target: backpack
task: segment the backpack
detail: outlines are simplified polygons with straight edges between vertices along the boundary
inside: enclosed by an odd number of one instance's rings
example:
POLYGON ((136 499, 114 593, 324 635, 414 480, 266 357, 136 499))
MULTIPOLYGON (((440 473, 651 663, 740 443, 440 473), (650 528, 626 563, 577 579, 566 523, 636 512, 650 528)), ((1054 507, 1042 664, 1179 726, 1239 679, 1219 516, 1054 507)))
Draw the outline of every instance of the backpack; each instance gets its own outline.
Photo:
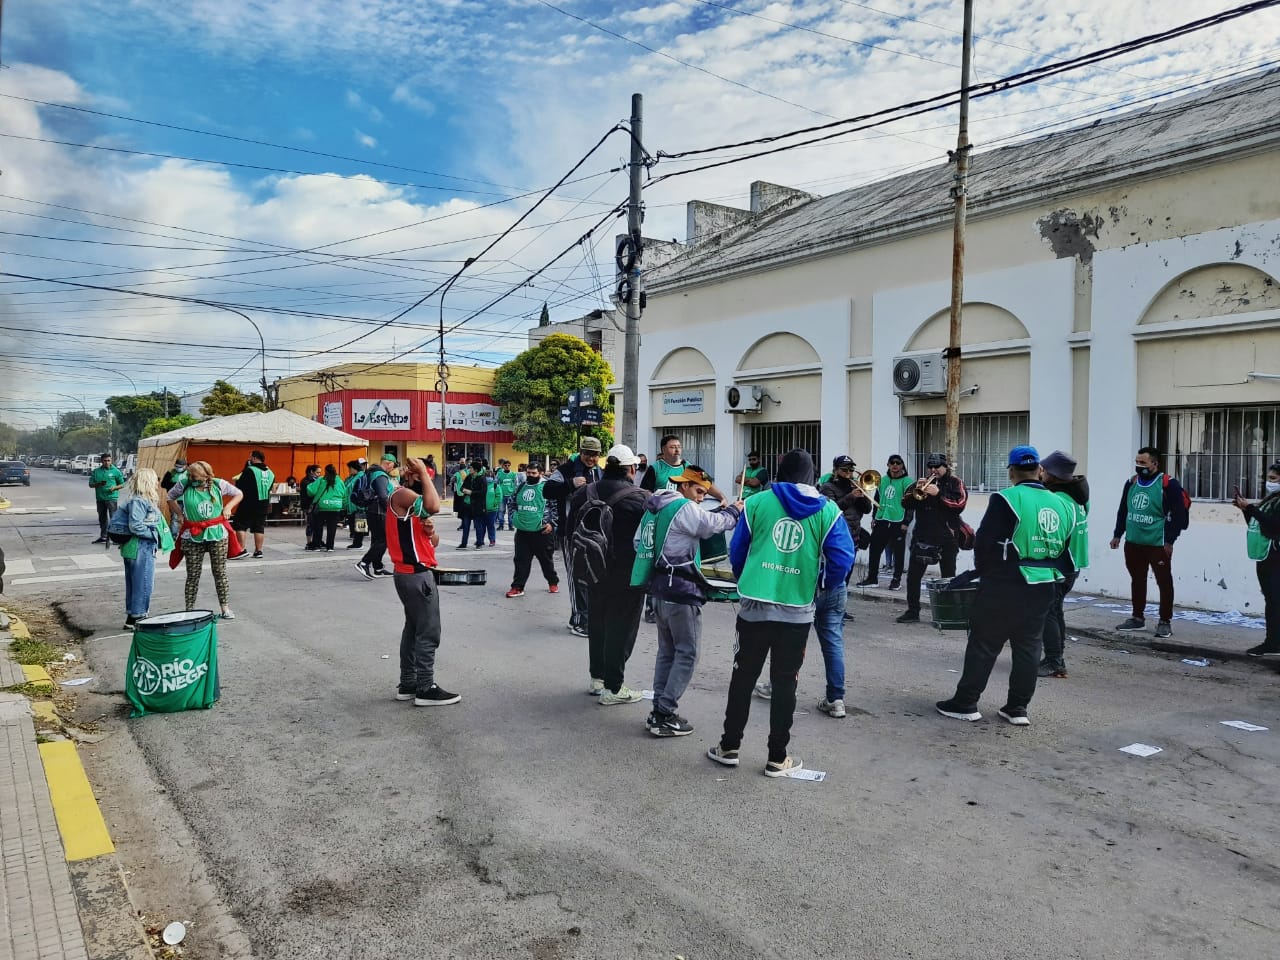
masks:
POLYGON ((367 511, 378 504, 370 472, 367 470, 362 472, 350 489, 349 498, 351 504, 361 510, 367 511))
MULTIPOLYGON (((1182 499, 1186 520, 1179 530, 1185 530, 1189 527, 1190 519, 1190 510, 1193 500, 1187 492, 1185 488, 1182 488, 1182 499)), ((1167 496, 1167 494, 1170 477, 1167 473, 1162 473, 1162 486, 1164 494, 1167 496)), ((1138 479, 1135 473, 1130 479, 1130 484, 1136 483, 1138 479)))
POLYGON ((606 501, 599 498, 597 484, 593 483, 587 487, 587 499, 577 514, 577 521, 568 541, 567 551, 569 571, 573 580, 594 586, 604 579, 613 558, 613 507, 624 498, 640 492, 634 487, 628 487, 619 491, 606 501))

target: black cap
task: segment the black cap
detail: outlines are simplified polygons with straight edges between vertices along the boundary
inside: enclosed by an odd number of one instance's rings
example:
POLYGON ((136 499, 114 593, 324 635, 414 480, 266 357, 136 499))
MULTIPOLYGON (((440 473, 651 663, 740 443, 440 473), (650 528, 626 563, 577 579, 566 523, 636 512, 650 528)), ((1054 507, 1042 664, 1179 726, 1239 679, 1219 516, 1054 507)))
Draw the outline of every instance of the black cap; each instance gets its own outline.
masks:
POLYGON ((838 455, 833 460, 833 469, 853 469, 856 465, 855 461, 847 455, 838 455))
POLYGON ((943 453, 937 452, 929 454, 926 461, 926 467, 932 468, 939 466, 947 466, 948 462, 946 457, 943 453))

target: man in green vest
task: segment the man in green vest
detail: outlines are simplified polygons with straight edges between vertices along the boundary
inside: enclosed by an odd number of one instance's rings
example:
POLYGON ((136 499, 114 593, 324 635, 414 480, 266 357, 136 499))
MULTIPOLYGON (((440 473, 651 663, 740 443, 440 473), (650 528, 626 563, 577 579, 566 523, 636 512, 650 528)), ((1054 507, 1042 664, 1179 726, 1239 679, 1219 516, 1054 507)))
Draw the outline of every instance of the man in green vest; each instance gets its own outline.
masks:
POLYGON ((1256 574, 1264 600, 1265 634, 1263 642, 1246 650, 1246 656, 1255 657, 1280 658, 1280 459, 1269 465, 1264 481, 1263 496, 1256 504, 1245 499, 1239 487, 1235 488, 1232 503, 1242 514, 1247 523, 1246 534, 1247 557, 1255 562, 1256 574))
POLYGON ((1076 523, 1067 547, 1072 561, 1072 570, 1057 584, 1054 602, 1046 621, 1043 637, 1043 651, 1038 676, 1064 679, 1068 676, 1065 660, 1066 629, 1064 615, 1064 602, 1082 570, 1089 565, 1088 550, 1089 485, 1086 477, 1075 473, 1077 461, 1065 452, 1056 450, 1044 458, 1041 464, 1044 486, 1061 497, 1075 513, 1076 523))
POLYGON ((903 500, 915 481, 908 473, 902 456, 895 454, 889 457, 877 491, 866 576, 856 584, 860 587, 877 586, 881 555, 888 552, 893 567, 889 590, 900 589, 905 561, 906 534, 909 525, 903 500))
POLYGON ((1117 549, 1123 536, 1125 564, 1131 579, 1132 615, 1117 626, 1117 630, 1128 631, 1145 629, 1145 621, 1148 569, 1154 574, 1159 592, 1159 618, 1155 632, 1157 639, 1170 637, 1174 598, 1174 587, 1171 567, 1174 543, 1189 521, 1187 501, 1178 480, 1161 472, 1161 455, 1155 447, 1146 446, 1139 449, 1135 457, 1134 475, 1125 482, 1110 548, 1117 549))
POLYGON ((795 448, 782 457, 771 489, 745 503, 743 523, 736 528, 730 547, 730 561, 737 579, 741 605, 736 624, 737 639, 721 740, 707 752, 710 759, 725 766, 739 765, 739 749, 749 715, 753 688, 768 657, 772 687, 766 777, 783 777, 802 767, 802 760, 787 753, 796 698, 796 686, 819 591, 843 591, 857 551, 848 526, 838 506, 815 489, 813 460, 808 452, 795 448))
POLYGON ((254 541, 254 558, 262 558, 271 488, 274 482, 274 473, 267 467, 264 452, 254 449, 235 485, 243 493, 243 498, 233 518, 232 527, 237 531, 242 548, 246 551, 237 556, 242 557, 247 556, 248 533, 252 533, 254 541))
POLYGON ((511 468, 511 461, 502 458, 499 462, 499 467, 494 474, 494 481, 500 493, 501 501, 497 530, 513 529, 514 496, 517 485, 517 475, 511 468))
POLYGON ((539 464, 535 461, 529 463, 525 471, 526 480, 516 491, 513 517, 514 535, 514 573, 511 586, 506 594, 507 598, 523 597, 534 557, 538 560, 550 593, 557 593, 559 582, 554 563, 554 542, 558 514, 556 502, 546 497, 543 490, 544 482, 539 464))
POLYGON ((744 501, 767 489, 770 480, 768 468, 761 465, 759 451, 750 451, 747 456, 747 462, 743 471, 736 477, 734 482, 739 485, 742 491, 742 497, 744 501))
POLYGON ((100 532, 98 539, 94 540, 93 544, 108 544, 107 527, 110 517, 117 507, 120 489, 126 483, 123 473, 113 465, 110 453, 103 453, 100 458, 100 466, 93 469, 89 478, 89 486, 94 489, 100 532))
POLYGON ((1057 586, 1072 569, 1068 546, 1075 524, 1075 506, 1043 486, 1038 452, 1031 446, 1016 446, 1009 452, 1008 475, 1013 486, 993 494, 975 537, 974 562, 980 581, 971 614, 963 671, 953 698, 936 703, 939 714, 969 722, 983 719, 977 706, 996 660, 1006 641, 1011 645, 1012 661, 1007 702, 996 713, 1014 726, 1030 726, 1027 709, 1035 690, 1044 624, 1056 596, 1057 586))

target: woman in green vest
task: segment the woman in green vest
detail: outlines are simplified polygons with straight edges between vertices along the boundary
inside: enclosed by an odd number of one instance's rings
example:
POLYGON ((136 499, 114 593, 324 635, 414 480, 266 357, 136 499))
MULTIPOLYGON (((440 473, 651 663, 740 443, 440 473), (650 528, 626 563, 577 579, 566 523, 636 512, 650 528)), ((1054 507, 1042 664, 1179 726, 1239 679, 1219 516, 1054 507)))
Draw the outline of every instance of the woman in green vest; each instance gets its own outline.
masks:
POLYGON ((173 485, 168 494, 171 516, 177 515, 181 521, 179 538, 186 564, 186 578, 184 597, 187 611, 195 608, 204 556, 208 553, 223 620, 235 619, 229 604, 229 583, 226 571, 229 529, 226 523, 243 497, 242 492, 231 483, 216 478, 208 462, 196 461, 189 464, 184 482, 173 485))
POLYGON ((1266 477, 1264 497, 1255 504, 1243 498, 1237 487, 1232 503, 1241 511, 1248 523, 1246 541, 1249 558, 1256 561, 1257 578, 1264 598, 1266 631, 1264 642, 1245 651, 1251 657, 1280 657, 1280 459, 1269 466, 1266 477))
POLYGON ((308 491, 315 517, 311 525, 312 539, 305 549, 314 551, 323 550, 327 552, 333 551, 338 521, 348 506, 346 485, 338 476, 334 464, 327 464, 324 469, 324 473, 309 485, 308 491))

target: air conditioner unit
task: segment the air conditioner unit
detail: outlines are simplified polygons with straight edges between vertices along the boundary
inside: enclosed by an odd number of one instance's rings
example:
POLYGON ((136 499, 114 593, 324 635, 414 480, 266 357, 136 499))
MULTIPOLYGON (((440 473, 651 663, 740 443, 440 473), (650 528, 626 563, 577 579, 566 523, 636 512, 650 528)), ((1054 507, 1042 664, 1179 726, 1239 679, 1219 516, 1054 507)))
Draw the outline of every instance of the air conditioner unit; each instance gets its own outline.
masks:
POLYGON ((898 396, 919 398, 946 395, 947 363, 943 355, 939 353, 895 358, 893 368, 893 391, 898 396))
POLYGON ((764 392, 762 388, 755 386, 739 384, 728 386, 725 391, 725 412, 736 414, 746 414, 759 413, 761 409, 761 400, 764 392))

